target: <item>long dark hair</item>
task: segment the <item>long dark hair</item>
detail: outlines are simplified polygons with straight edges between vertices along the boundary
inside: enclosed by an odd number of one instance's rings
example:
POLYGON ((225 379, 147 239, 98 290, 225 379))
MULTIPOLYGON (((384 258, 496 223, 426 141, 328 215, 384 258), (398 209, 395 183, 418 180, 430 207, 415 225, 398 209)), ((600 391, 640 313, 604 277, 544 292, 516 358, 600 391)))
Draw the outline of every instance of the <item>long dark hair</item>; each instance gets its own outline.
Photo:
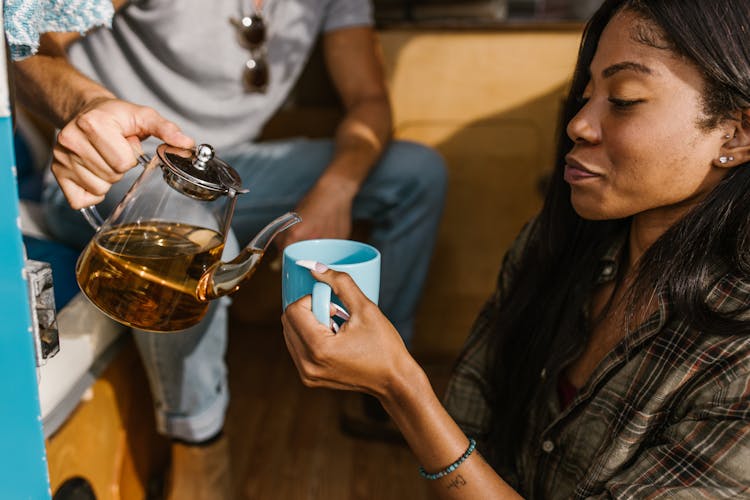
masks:
MULTIPOLYGON (((565 132, 566 124, 580 111, 582 94, 589 80, 588 71, 604 27, 620 10, 629 10, 645 20, 640 41, 664 48, 684 57, 700 69, 705 79, 703 126, 710 129, 725 121, 735 111, 750 108, 750 46, 745 39, 750 31, 750 2, 726 0, 606 0, 586 26, 569 95, 561 110, 556 165, 541 213, 534 222, 516 280, 495 315, 497 345, 493 353, 494 419, 490 437, 493 463, 512 467, 520 448, 531 400, 543 391, 551 390, 564 363, 576 355, 572 346, 580 346, 588 328, 581 313, 592 293, 599 261, 616 235, 627 229, 630 219, 598 221, 583 220, 571 206, 569 185, 563 180, 564 157, 574 145, 565 132)), ((706 307, 705 297, 714 284, 706 279, 717 266, 745 278, 750 277, 750 164, 733 168, 703 202, 664 233, 640 259, 631 292, 661 292, 670 305, 670 313, 683 316, 699 330, 727 334, 749 331, 746 323, 736 320, 737 314, 720 314, 706 307)))

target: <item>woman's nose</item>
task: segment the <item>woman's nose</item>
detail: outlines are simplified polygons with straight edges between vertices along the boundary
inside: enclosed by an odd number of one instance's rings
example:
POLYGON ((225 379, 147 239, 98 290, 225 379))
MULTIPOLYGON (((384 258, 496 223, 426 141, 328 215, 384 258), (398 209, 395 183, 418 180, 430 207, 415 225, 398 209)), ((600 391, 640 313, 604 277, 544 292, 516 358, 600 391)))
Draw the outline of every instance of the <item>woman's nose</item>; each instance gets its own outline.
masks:
POLYGON ((596 119, 594 110, 591 102, 587 102, 569 122, 567 125, 566 130, 569 137, 574 143, 584 143, 595 144, 601 141, 601 130, 599 121, 596 119))

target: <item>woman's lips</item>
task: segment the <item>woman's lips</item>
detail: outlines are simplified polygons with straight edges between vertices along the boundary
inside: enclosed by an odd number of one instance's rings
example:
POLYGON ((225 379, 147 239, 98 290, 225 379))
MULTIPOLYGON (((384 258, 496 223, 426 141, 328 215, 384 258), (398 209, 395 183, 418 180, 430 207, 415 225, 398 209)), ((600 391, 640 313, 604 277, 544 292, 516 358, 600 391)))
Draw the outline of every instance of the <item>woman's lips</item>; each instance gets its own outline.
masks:
POLYGON ((566 161, 564 172, 564 180, 569 183, 576 183, 601 176, 589 170, 575 160, 568 158, 566 161))

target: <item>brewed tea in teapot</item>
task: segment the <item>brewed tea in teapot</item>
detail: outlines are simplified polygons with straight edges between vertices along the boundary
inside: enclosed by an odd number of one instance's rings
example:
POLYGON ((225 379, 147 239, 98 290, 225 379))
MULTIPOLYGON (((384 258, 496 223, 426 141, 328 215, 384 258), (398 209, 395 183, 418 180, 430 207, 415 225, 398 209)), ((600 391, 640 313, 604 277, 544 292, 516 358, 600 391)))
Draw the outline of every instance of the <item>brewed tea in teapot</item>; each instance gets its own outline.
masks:
POLYGON ((243 193, 238 174, 203 145, 194 152, 161 144, 154 160, 140 159, 145 170, 107 220, 102 222, 93 206, 82 211, 98 231, 80 256, 76 269, 76 276, 83 293, 104 313, 123 324, 143 330, 159 332, 179 331, 197 324, 205 314, 210 300, 235 291, 240 283, 252 275, 266 248, 277 234, 300 221, 299 215, 286 213, 270 223, 231 262, 221 262, 221 258, 237 194, 243 193))

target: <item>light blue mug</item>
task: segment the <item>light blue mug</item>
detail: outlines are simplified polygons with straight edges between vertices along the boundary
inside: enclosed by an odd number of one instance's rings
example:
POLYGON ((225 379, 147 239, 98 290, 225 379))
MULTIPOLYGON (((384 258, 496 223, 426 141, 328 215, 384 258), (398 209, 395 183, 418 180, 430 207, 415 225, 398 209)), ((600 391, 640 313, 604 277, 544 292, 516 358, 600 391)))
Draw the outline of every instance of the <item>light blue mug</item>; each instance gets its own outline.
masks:
POLYGON ((303 240, 290 245, 284 249, 282 268, 282 299, 284 308, 306 295, 312 295, 312 310, 316 320, 327 326, 331 325, 330 310, 331 302, 343 307, 343 303, 333 294, 329 285, 316 281, 308 269, 297 264, 297 261, 316 261, 324 264, 331 269, 349 274, 365 295, 377 305, 379 296, 381 256, 379 251, 373 247, 364 243, 348 240, 334 239, 303 240))

